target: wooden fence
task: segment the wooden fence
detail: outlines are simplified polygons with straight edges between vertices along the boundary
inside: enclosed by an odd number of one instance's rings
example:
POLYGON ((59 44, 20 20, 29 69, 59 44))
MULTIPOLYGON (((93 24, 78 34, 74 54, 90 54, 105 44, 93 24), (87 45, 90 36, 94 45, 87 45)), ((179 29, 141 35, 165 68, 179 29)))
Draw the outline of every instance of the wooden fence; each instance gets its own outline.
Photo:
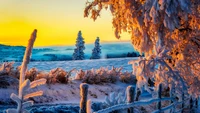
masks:
POLYGON ((173 95, 175 90, 173 87, 170 90, 170 97, 161 98, 163 97, 161 96, 162 90, 162 84, 159 84, 157 93, 158 97, 153 99, 145 100, 135 101, 135 96, 137 92, 135 91, 137 91, 135 86, 128 86, 126 90, 127 92, 127 102, 128 103, 115 105, 108 108, 93 112, 91 112, 92 110, 91 106, 87 106, 87 104, 90 105, 92 101, 88 100, 87 99, 88 85, 86 84, 81 84, 80 87, 81 93, 80 111, 79 113, 107 113, 123 109, 127 109, 127 113, 134 113, 134 107, 137 106, 148 105, 154 102, 158 103, 157 104, 157 110, 156 110, 151 113, 162 113, 167 110, 171 111, 169 112, 172 113, 183 113, 186 109, 187 107, 187 113, 194 113, 198 106, 198 99, 197 97, 194 101, 192 97, 186 99, 184 93, 182 94, 182 98, 181 102, 178 102, 175 95, 173 95), (170 105, 166 106, 167 107, 162 107, 162 101, 170 101, 170 105), (186 101, 189 101, 189 105, 187 106, 185 105, 186 101), (177 106, 180 105, 182 107, 177 110, 177 106))

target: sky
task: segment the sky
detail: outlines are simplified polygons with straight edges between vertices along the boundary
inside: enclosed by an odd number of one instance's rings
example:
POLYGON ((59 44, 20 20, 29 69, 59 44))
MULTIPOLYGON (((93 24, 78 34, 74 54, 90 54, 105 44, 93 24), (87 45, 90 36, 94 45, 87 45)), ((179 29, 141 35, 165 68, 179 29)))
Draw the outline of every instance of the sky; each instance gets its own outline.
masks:
POLYGON ((126 33, 122 34, 121 39, 119 40, 115 38, 114 34, 114 30, 112 26, 112 17, 108 9, 101 12, 101 17, 94 22, 91 18, 84 18, 83 14, 86 0, 0 0, 0 44, 15 45, 21 45, 26 46, 31 33, 34 29, 38 30, 37 38, 34 46, 43 46, 74 45, 77 37, 78 31, 81 30, 86 43, 93 43, 98 35, 100 38, 101 42, 117 42, 130 40, 130 36, 126 33))

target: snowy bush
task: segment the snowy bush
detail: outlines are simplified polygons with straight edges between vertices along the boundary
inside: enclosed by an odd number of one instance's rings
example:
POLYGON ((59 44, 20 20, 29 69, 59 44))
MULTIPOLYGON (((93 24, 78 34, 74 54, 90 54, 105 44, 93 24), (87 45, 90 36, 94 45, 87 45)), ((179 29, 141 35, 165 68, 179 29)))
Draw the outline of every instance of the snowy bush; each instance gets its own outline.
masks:
MULTIPOLYGON (((71 71, 66 71, 60 68, 53 69, 48 73, 49 72, 40 71, 36 68, 32 68, 28 70, 25 73, 25 79, 29 79, 31 81, 38 80, 42 78, 46 79, 48 84, 55 83, 66 83, 66 84, 70 82, 71 78, 70 80, 71 74, 75 69, 69 70, 71 71)), ((0 75, 0 76, 4 76, 4 77, 8 76, 13 77, 19 79, 19 76, 18 78, 20 71, 20 67, 22 66, 17 67, 15 71, 14 68, 11 64, 12 64, 14 63, 9 63, 9 62, 3 65, 9 64, 11 66, 8 66, 9 68, 9 70, 5 71, 2 71, 2 75, 0 75), (18 76, 11 75, 15 73, 18 76), (11 68, 12 68, 11 71, 10 68, 11 68)))
POLYGON ((81 68, 79 71, 78 70, 75 76, 75 79, 78 80, 83 80, 83 79, 85 75, 85 70, 84 72, 81 68))
POLYGON ((91 59, 100 59, 101 58, 100 54, 101 56, 101 51, 100 46, 101 48, 100 44, 99 40, 100 41, 99 37, 97 37, 97 39, 95 41, 95 45, 93 51, 92 49, 92 54, 91 59))
MULTIPOLYGON (((114 106, 114 105, 123 104, 127 103, 126 93, 122 94, 124 93, 118 93, 112 92, 114 93, 109 94, 109 96, 107 96, 106 95, 105 100, 102 106, 103 106, 104 109, 107 108, 114 106)), ((121 109, 123 110, 118 110, 113 113, 126 113, 127 111, 127 109, 121 109)))
POLYGON ((85 71, 81 70, 76 73, 75 79, 78 80, 83 80, 81 81, 89 84, 94 84, 111 83, 116 83, 114 82, 119 81, 127 83, 132 83, 134 84, 136 80, 135 81, 134 75, 131 75, 133 74, 127 72, 123 73, 122 70, 122 68, 118 68, 112 67, 112 69, 105 68, 101 67, 100 69, 93 69, 85 71))
POLYGON ((64 70, 60 68, 55 68, 57 69, 52 69, 49 73, 49 81, 50 79, 49 83, 55 83, 59 82, 64 83, 68 80, 65 80, 68 78, 64 77, 67 75, 66 71, 64 71, 64 70))
MULTIPOLYGON (((9 76, 19 79, 21 66, 16 67, 16 70, 13 65, 15 63, 13 62, 5 62, 7 63, 3 63, 1 66, 0 71, 0 76, 6 75, 4 76, 9 76)), ((30 81, 34 81, 34 78, 35 80, 37 74, 39 73, 38 69, 34 68, 30 68, 32 69, 26 71, 25 74, 25 79, 29 79, 30 81)))
POLYGON ((73 69, 68 72, 67 72, 60 68, 57 68, 52 70, 49 72, 49 83, 68 83, 70 79, 68 78, 71 76, 71 72, 75 70, 73 69))
POLYGON ((120 81, 126 83, 136 83, 137 82, 136 78, 132 73, 126 72, 124 73, 122 73, 119 78, 120 81))
MULTIPOLYGON (((108 68, 101 67, 100 69, 96 69, 88 70, 85 71, 81 70, 77 71, 75 78, 77 80, 81 80, 84 82, 92 84, 111 83, 113 83, 119 80, 120 81, 126 83, 135 84, 136 82, 136 78, 132 73, 126 72, 122 72, 122 68, 118 68, 112 67, 113 68, 109 70, 108 68)), ((43 71, 39 70, 36 68, 32 68, 28 70, 27 70, 25 74, 25 79, 29 79, 31 81, 38 80, 42 78, 46 79, 47 80, 47 84, 52 84, 59 83, 68 84, 72 80, 71 73, 76 70, 74 69, 67 71, 64 70, 60 68, 53 69, 48 72, 43 71)), ((12 73, 16 73, 19 74, 21 66, 18 66, 14 71, 14 67, 12 67, 12 73)), ((4 76, 8 76, 7 74, 4 76)), ((19 79, 19 77, 16 78, 19 79)), ((10 71, 9 73, 11 73, 10 71)))
POLYGON ((6 62, 2 64, 1 63, 0 72, 0 88, 7 88, 11 86, 15 87, 16 85, 17 83, 18 85, 19 80, 18 82, 19 76, 19 71, 18 69, 14 69, 13 64, 15 63, 13 62, 6 62))
POLYGON ((144 89, 153 94, 152 90, 149 89, 148 84, 149 79, 151 79, 155 84, 153 85, 157 86, 161 83, 163 84, 166 89, 172 85, 172 84, 176 85, 173 87, 176 87, 176 91, 180 93, 178 94, 182 94, 183 89, 187 89, 187 88, 186 84, 181 76, 178 71, 171 67, 165 60, 166 59, 171 57, 168 54, 167 56, 168 51, 164 48, 166 47, 161 47, 160 43, 158 43, 156 49, 155 54, 151 55, 147 58, 142 58, 142 57, 137 61, 132 61, 128 63, 133 65, 134 74, 135 74, 138 81, 137 82, 137 86, 142 92, 144 89))
POLYGON ((47 80, 47 84, 51 84, 60 83, 66 84, 70 82, 71 78, 70 80, 71 74, 75 69, 69 70, 71 71, 66 71, 60 68, 58 68, 54 69, 50 70, 50 71, 49 73, 45 72, 38 72, 37 77, 36 75, 35 80, 42 79, 40 78, 45 78, 47 80))
POLYGON ((19 74, 20 68, 21 67, 17 67, 15 70, 13 66, 14 62, 6 62, 2 64, 0 68, 0 76, 6 75, 7 76, 11 76, 15 78, 19 78, 20 72, 19 74))
POLYGON ((110 107, 118 104, 122 104, 126 103, 126 94, 124 93, 125 94, 119 93, 117 94, 114 92, 112 93, 108 96, 106 96, 104 104, 107 106, 105 107, 110 107))
MULTIPOLYGON (((126 93, 119 93, 112 92, 112 93, 108 95, 110 96, 106 96, 104 102, 93 102, 92 104, 91 100, 88 100, 87 105, 88 103, 87 107, 88 113, 91 113, 91 111, 98 112, 100 110, 108 108, 114 106, 114 105, 123 104, 127 103, 126 93)), ((127 109, 121 109, 119 110, 110 112, 113 113, 127 113, 127 109)))
POLYGON ((13 69, 13 66, 14 62, 6 62, 2 64, 0 68, 0 75, 9 75, 13 69))
POLYGON ((110 74, 105 71, 101 69, 102 70, 98 70, 100 73, 98 74, 99 73, 95 71, 97 70, 92 69, 93 70, 88 70, 85 72, 85 76, 83 78, 82 82, 84 83, 95 84, 110 83, 115 83, 117 80, 117 76, 110 74))
POLYGON ((82 34, 80 30, 78 33, 78 36, 76 40, 76 49, 75 47, 74 52, 72 58, 74 60, 84 60, 84 51, 83 51, 85 48, 84 43, 85 45, 84 38, 83 39, 82 34))
POLYGON ((49 83, 50 79, 49 81, 50 77, 49 79, 49 74, 46 72, 41 71, 40 73, 39 71, 35 79, 36 80, 38 80, 43 78, 47 80, 47 83, 49 83))

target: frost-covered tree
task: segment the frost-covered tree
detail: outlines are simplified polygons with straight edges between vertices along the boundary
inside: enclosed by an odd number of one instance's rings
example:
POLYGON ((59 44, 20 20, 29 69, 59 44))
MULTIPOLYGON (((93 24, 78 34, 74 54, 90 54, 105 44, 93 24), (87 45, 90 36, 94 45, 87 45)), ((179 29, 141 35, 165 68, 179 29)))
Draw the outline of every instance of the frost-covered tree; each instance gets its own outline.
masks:
POLYGON ((101 58, 100 54, 101 56, 101 47, 100 49, 101 45, 100 47, 100 41, 99 43, 100 40, 98 36, 97 39, 95 41, 95 45, 92 51, 92 54, 91 59, 100 59, 101 58))
POLYGON ((74 49, 73 58, 72 56, 73 60, 84 60, 84 50, 85 48, 84 43, 85 45, 84 38, 83 39, 82 34, 80 30, 78 33, 78 36, 76 40, 76 48, 74 49))
POLYGON ((28 112, 25 108, 33 105, 33 101, 27 101, 30 97, 41 96, 43 93, 43 91, 32 92, 32 93, 27 94, 29 90, 38 86, 46 83, 46 79, 40 79, 32 82, 28 79, 25 80, 25 75, 29 61, 30 61, 30 57, 32 52, 33 45, 35 41, 37 32, 37 30, 34 30, 29 40, 28 45, 26 48, 26 49, 23 60, 21 67, 20 74, 20 79, 18 95, 12 93, 10 97, 13 101, 17 102, 17 109, 9 109, 5 112, 10 113, 28 113, 28 112))
MULTIPOLYGON (((166 73, 165 78, 168 80, 173 79, 176 84, 180 88, 184 88, 188 89, 188 93, 196 95, 200 95, 200 30, 200 0, 92 0, 92 2, 87 2, 86 7, 84 12, 84 16, 87 17, 91 14, 91 19, 92 17, 95 21, 100 15, 102 8, 109 9, 113 17, 112 23, 115 31, 116 38, 120 38, 120 34, 124 31, 130 33, 132 43, 135 49, 139 51, 140 53, 144 52, 146 58, 140 60, 139 64, 140 64, 141 71, 143 74, 143 78, 140 79, 143 81, 153 77, 154 77, 157 72, 157 77, 159 77, 158 70, 161 75, 164 69, 166 73), (153 71, 148 71, 146 64, 148 62, 151 61, 153 67, 160 67, 153 71), (171 73, 169 77, 167 74, 167 71, 171 73), (164 56, 161 55, 168 55, 164 56)), ((161 80, 159 78, 155 80, 161 80)))

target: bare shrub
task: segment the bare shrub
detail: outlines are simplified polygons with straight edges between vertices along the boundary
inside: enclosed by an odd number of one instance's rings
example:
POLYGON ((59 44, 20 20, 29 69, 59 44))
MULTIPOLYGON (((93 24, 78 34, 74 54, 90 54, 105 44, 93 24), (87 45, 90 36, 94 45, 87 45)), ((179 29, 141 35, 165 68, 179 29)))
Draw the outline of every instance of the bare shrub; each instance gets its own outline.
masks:
POLYGON ((49 73, 45 72, 38 72, 38 73, 35 79, 37 80, 38 79, 45 78, 47 80, 47 84, 51 84, 60 83, 66 84, 69 83, 71 75, 71 73, 76 69, 69 70, 71 71, 66 71, 60 68, 58 68, 54 69, 50 70, 50 71, 49 73))
POLYGON ((34 81, 38 73, 39 73, 37 69, 35 68, 31 68, 30 70, 26 72, 25 79, 29 79, 30 81, 34 81))
POLYGON ((85 70, 84 72, 81 68, 79 71, 78 70, 75 76, 75 79, 78 80, 82 80, 83 79, 85 75, 85 70))
POLYGON ((48 73, 42 71, 38 73, 35 79, 36 80, 42 79, 43 78, 47 80, 46 84, 47 83, 49 83, 50 79, 49 81, 49 77, 48 73))
MULTIPOLYGON (((87 71, 82 70, 82 69, 76 72, 75 79, 76 80, 80 80, 84 83, 95 84, 110 83, 114 83, 118 81, 120 81, 126 83, 134 84, 136 83, 136 79, 135 76, 128 72, 122 72, 122 67, 118 68, 113 67, 110 69, 103 67, 102 67, 98 69, 85 70, 87 71)), ((76 70, 75 69, 69 70, 71 71, 66 71, 60 68, 53 69, 48 72, 40 71, 36 68, 31 68, 25 72, 25 79, 29 79, 31 81, 38 80, 42 78, 43 78, 47 80, 47 84, 52 84, 59 83, 68 84, 72 80, 71 77, 72 72, 76 70)), ((16 68, 13 67, 14 62, 9 63, 9 62, 3 64, 0 69, 0 76, 4 75, 7 76, 11 76, 15 78, 19 79, 20 72, 21 66, 19 66, 16 68)))
POLYGON ((69 81, 69 77, 71 76, 71 72, 75 69, 73 69, 68 72, 60 68, 56 68, 56 69, 51 70, 49 74, 50 82, 51 83, 68 83, 69 81))
POLYGON ((81 70, 76 73, 75 79, 78 80, 82 80, 82 82, 90 84, 95 84, 110 83, 114 83, 118 81, 120 81, 126 83, 135 83, 136 79, 131 73, 127 72, 123 73, 121 67, 119 68, 112 67, 112 69, 105 68, 101 67, 100 69, 93 69, 85 71, 81 70))
POLYGON ((126 83, 136 83, 136 81, 137 81, 135 76, 131 73, 127 72, 123 73, 122 73, 119 78, 120 81, 126 83))

